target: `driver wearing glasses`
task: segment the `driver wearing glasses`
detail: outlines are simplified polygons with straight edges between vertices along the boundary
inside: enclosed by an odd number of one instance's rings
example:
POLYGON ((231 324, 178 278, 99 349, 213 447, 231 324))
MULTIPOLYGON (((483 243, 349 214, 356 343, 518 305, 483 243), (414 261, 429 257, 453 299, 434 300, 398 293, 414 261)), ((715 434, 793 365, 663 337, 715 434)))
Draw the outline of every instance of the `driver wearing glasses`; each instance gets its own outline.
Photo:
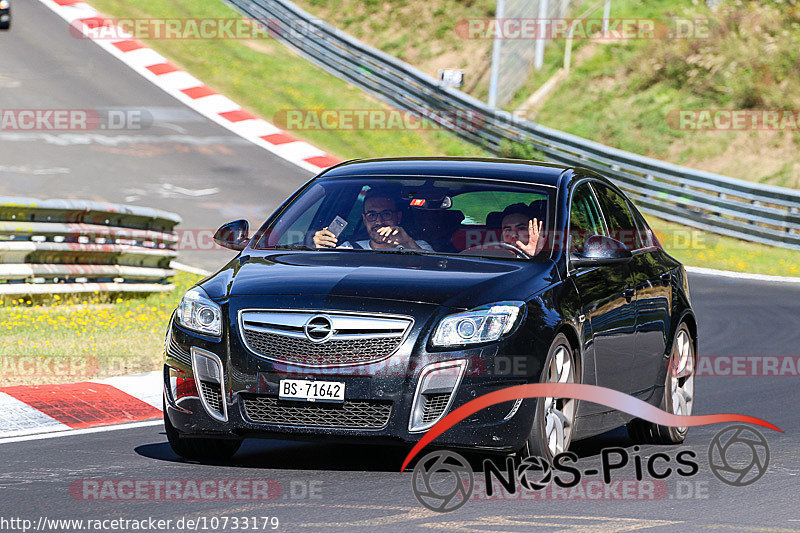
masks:
POLYGON ((365 196, 362 218, 368 233, 369 239, 357 241, 352 245, 348 240, 339 245, 337 236, 326 227, 316 232, 313 237, 313 241, 316 247, 370 249, 376 250, 383 249, 417 249, 432 250, 431 246, 423 240, 413 240, 401 225, 402 213, 397 207, 397 202, 388 192, 370 189, 365 196))

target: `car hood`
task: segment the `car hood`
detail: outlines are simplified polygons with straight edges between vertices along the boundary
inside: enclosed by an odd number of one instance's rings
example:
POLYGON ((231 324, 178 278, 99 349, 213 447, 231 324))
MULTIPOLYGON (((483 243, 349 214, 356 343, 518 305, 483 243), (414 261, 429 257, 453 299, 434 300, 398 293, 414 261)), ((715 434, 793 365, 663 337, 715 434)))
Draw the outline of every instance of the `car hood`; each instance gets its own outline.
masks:
POLYGON ((255 255, 244 255, 234 260, 214 276, 203 281, 201 285, 212 298, 222 299, 248 295, 314 295, 378 299, 428 303, 460 308, 469 308, 494 301, 509 300, 521 300, 552 283, 557 275, 551 261, 535 262, 435 255, 397 254, 346 251, 272 252, 255 255))

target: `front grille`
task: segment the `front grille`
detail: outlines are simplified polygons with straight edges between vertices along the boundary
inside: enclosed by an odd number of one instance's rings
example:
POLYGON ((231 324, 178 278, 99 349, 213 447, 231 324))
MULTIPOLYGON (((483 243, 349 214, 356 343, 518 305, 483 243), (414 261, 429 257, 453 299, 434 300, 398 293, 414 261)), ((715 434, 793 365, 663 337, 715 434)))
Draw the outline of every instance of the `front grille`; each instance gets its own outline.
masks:
POLYGON ((240 329, 247 347, 255 353, 267 358, 289 363, 310 366, 329 366, 366 364, 381 360, 391 355, 400 347, 413 323, 410 317, 378 315, 365 315, 354 313, 276 310, 245 310, 240 314, 240 329))
POLYGON ((217 413, 221 415, 223 414, 222 399, 220 385, 204 381, 200 381, 200 385, 202 394, 209 408, 217 413))
POLYGON ((427 394, 423 395, 424 401, 422 423, 424 424, 432 422, 438 419, 445 411, 451 395, 450 393, 438 393, 436 394, 427 394))
POLYGON ((398 337, 380 338, 370 338, 346 340, 331 340, 324 343, 315 343, 306 339, 289 337, 276 334, 245 329, 244 333, 246 342, 255 352, 268 357, 301 364, 318 366, 323 365, 336 365, 360 363, 365 363, 377 360, 389 355, 400 345, 402 338, 398 337))
POLYGON ((347 400, 341 403, 301 402, 283 401, 267 396, 243 398, 245 417, 253 422, 289 426, 354 429, 381 429, 387 425, 391 414, 392 403, 366 400, 347 400))

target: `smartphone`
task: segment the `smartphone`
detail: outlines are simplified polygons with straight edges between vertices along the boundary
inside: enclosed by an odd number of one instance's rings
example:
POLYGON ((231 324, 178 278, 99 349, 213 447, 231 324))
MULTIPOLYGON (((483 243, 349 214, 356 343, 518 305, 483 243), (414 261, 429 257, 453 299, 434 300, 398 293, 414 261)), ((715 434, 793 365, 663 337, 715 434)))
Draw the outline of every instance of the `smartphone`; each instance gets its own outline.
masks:
POLYGON ((336 216, 330 224, 329 223, 328 229, 338 240, 338 238, 344 230, 348 223, 340 216, 336 216))

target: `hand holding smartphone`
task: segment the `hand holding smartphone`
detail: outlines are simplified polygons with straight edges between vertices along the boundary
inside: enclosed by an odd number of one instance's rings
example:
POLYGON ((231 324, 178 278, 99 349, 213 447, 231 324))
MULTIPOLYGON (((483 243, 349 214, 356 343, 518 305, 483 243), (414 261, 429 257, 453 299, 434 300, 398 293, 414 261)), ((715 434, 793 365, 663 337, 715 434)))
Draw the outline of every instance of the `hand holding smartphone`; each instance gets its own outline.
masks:
POLYGON ((328 226, 318 231, 314 235, 314 245, 318 248, 335 248, 338 244, 338 239, 347 225, 347 223, 341 216, 336 216, 328 226))
POLYGON ((337 239, 345 229, 348 223, 340 216, 336 216, 330 224, 329 223, 328 229, 337 239))

